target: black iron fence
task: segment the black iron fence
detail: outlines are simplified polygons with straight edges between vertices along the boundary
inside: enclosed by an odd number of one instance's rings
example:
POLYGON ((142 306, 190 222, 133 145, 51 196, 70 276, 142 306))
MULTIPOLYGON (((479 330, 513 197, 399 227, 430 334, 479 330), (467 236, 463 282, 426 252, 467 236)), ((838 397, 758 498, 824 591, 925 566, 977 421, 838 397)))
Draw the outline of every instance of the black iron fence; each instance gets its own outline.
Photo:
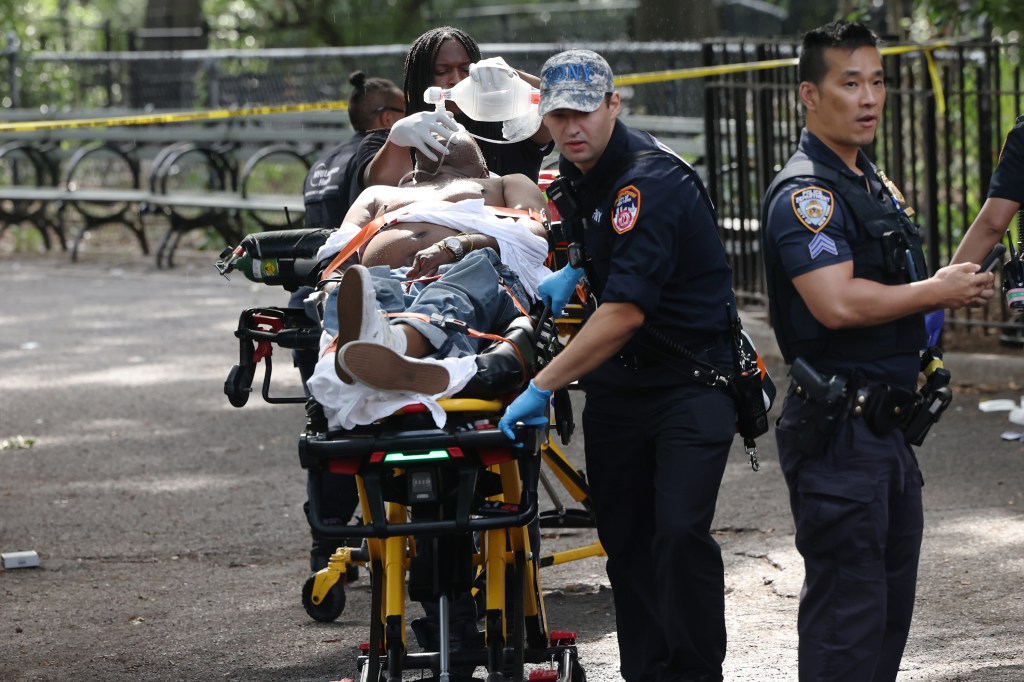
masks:
MULTIPOLYGON (((959 44, 932 50, 906 52, 885 57, 889 97, 880 133, 870 154, 905 194, 927 232, 928 261, 933 269, 946 262, 980 207, 1005 134, 1017 114, 1024 112, 1020 43, 959 44)), ((4 108, 32 109, 44 116, 63 110, 224 108, 347 99, 349 73, 357 69, 400 82, 406 45, 343 48, 244 50, 192 50, 172 52, 23 53, 15 42, 0 43, 0 119, 4 108)), ((719 208, 722 232, 734 266, 738 293, 748 307, 765 304, 758 217, 763 190, 796 147, 802 124, 794 66, 691 78, 670 78, 621 88, 627 112, 638 118, 704 119, 704 155, 696 160, 719 208)), ((536 74, 545 59, 560 50, 582 46, 602 53, 619 75, 786 59, 797 56, 796 43, 730 41, 695 43, 585 43, 483 44, 483 55, 500 55, 518 67, 536 74)), ((1004 306, 957 315, 955 323, 991 329, 1013 324, 1004 306)))
MULTIPOLYGON (((16 38, 0 36, 0 109, 8 107, 32 108, 46 111, 103 107, 173 109, 235 107, 346 99, 349 93, 348 75, 356 69, 402 83, 403 63, 408 44, 351 47, 244 50, 120 51, 79 53, 22 51, 16 38)), ((608 42, 604 43, 497 43, 480 45, 484 56, 500 55, 518 68, 536 74, 549 56, 567 48, 583 47, 600 51, 619 74, 701 66, 701 44, 693 42, 643 43, 608 42)), ((664 116, 700 116, 702 112, 702 84, 697 80, 673 80, 623 90, 634 113, 664 116)))

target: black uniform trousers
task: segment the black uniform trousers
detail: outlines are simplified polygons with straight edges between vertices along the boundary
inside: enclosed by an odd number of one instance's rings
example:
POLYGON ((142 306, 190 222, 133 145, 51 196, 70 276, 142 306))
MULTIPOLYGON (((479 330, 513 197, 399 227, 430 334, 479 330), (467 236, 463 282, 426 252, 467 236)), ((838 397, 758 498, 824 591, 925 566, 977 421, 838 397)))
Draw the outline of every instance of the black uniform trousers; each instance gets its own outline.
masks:
POLYGON ((735 430, 735 407, 732 397, 724 390, 684 381, 676 385, 651 388, 628 386, 617 389, 588 387, 583 422, 587 473, 597 518, 598 534, 608 556, 606 569, 614 595, 622 677, 628 682, 663 682, 685 680, 720 680, 726 645, 723 562, 720 549, 710 533, 718 492, 735 430))
POLYGON ((787 482, 796 530, 796 546, 804 559, 805 575, 798 616, 800 681, 882 682, 895 680, 911 623, 923 529, 922 478, 916 459, 899 428, 882 435, 875 434, 860 417, 848 415, 821 453, 800 453, 796 436, 804 399, 792 392, 786 398, 776 432, 780 463, 787 482))

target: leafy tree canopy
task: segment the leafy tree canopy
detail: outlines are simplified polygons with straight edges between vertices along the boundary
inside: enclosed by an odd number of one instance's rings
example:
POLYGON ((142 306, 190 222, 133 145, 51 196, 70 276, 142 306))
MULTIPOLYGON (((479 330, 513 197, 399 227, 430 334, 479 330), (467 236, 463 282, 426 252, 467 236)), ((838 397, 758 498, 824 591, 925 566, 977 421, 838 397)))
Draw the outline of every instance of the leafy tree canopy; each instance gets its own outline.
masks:
MULTIPOLYGON (((197 0, 193 26, 209 26, 209 47, 307 47, 406 44, 429 27, 449 22, 464 27, 481 42, 633 38, 648 32, 635 24, 642 17, 659 16, 667 0, 637 0, 635 10, 622 2, 581 3, 581 15, 569 15, 562 6, 561 15, 541 0, 197 0), (542 25, 555 33, 539 31, 542 25)), ((21 50, 64 50, 72 52, 129 49, 128 34, 159 17, 174 0, 0 0, 0 23, 21 42, 21 50)), ((944 36, 987 37, 988 32, 1013 40, 1024 31, 1024 12, 1020 12, 1020 0, 905 0, 880 4, 888 14, 894 5, 908 10, 897 12, 902 34, 922 39, 944 36)), ((868 19, 882 11, 870 0, 775 0, 771 3, 789 12, 786 28, 797 34, 808 27, 795 24, 800 17, 816 25, 837 15, 868 19)), ((182 25, 179 15, 174 26, 182 25)))

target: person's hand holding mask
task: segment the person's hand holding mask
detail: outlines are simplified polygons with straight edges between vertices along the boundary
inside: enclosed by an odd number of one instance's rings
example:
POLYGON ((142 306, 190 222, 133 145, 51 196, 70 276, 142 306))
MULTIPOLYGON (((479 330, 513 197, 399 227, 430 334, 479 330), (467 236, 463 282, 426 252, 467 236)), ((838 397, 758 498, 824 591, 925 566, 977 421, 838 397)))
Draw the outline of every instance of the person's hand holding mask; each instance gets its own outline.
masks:
POLYGON ((451 113, 444 111, 424 111, 408 115, 395 123, 391 128, 388 139, 394 144, 404 147, 414 147, 424 154, 430 161, 435 161, 448 152, 444 143, 452 133, 458 131, 459 127, 451 113))
POLYGON ((517 77, 516 71, 511 67, 500 57, 493 57, 471 64, 469 68, 469 77, 478 82, 484 92, 508 89, 511 85, 511 79, 517 77))

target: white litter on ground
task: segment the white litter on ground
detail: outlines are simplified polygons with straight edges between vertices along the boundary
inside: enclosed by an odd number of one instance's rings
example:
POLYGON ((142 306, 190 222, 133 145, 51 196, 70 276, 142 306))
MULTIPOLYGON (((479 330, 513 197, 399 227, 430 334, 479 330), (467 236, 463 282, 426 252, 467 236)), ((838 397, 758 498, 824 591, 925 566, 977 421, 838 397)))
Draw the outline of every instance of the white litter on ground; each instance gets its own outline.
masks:
MULTIPOLYGON (((978 406, 979 410, 983 412, 989 412, 1008 411, 1008 420, 1012 423, 1024 426, 1024 396, 1022 396, 1019 403, 1011 399, 996 399, 979 401, 978 406)), ((1001 439, 1007 441, 1024 441, 1024 433, 1020 433, 1013 431, 1004 431, 1001 435, 1001 439)))
POLYGON ((1017 403, 1013 400, 1009 399, 995 399, 989 400, 979 401, 978 406, 979 410, 983 412, 1010 411, 1017 407, 1017 403))
POLYGON ((36 567, 40 566, 40 560, 36 551, 19 551, 0 554, 0 559, 5 570, 36 567))

